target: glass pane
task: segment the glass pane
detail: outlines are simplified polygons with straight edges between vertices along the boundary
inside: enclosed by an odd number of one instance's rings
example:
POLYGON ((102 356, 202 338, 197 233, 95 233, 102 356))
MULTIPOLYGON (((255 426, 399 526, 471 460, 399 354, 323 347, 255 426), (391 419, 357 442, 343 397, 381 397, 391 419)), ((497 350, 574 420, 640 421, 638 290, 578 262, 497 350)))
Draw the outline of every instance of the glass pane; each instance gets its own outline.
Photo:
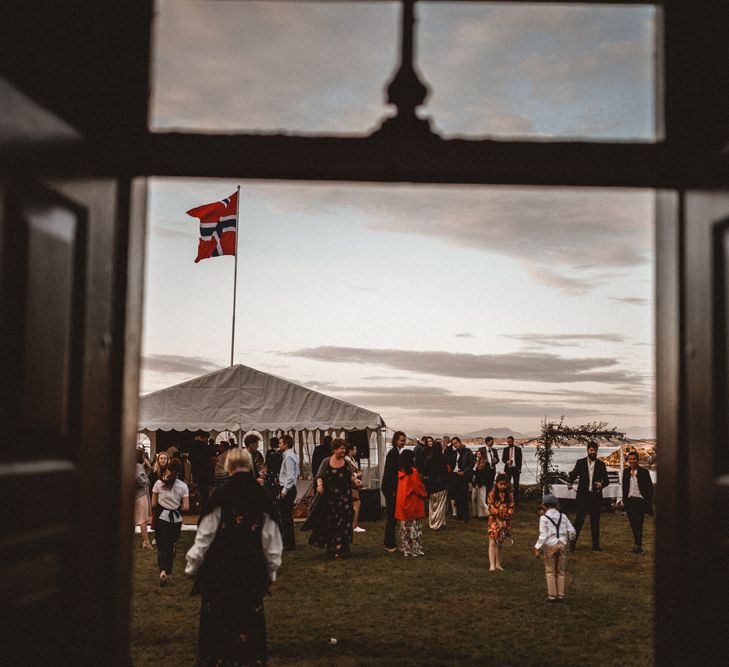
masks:
POLYGON ((451 4, 421 2, 418 57, 420 68, 433 91, 426 110, 442 133, 450 135, 550 138, 630 139, 651 140, 655 139, 655 7, 646 6, 531 5, 527 4, 475 3, 451 4))
MULTIPOLYGON (((399 63, 400 15, 398 3, 199 2, 186 0, 158 0, 150 126, 157 131, 248 131, 314 133, 364 133, 376 129, 393 110, 385 104, 385 89, 399 63)), ((627 6, 546 5, 490 3, 422 3, 417 3, 416 54, 417 67, 432 93, 420 113, 433 118, 433 127, 445 136, 614 139, 651 141, 655 138, 655 8, 647 5, 627 6)))
POLYGON ((398 59, 398 3, 389 3, 205 2, 185 0, 158 0, 154 47, 153 87, 150 124, 153 131, 186 130, 230 131, 243 130, 318 132, 366 132, 372 130, 387 111, 382 86, 394 70, 398 59))

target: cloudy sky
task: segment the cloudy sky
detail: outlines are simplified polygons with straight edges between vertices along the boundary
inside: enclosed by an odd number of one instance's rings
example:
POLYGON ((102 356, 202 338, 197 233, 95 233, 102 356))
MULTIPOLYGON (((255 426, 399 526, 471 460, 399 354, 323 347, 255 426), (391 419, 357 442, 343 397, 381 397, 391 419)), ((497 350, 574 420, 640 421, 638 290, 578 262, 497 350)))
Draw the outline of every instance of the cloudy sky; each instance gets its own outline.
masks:
MULTIPOLYGON (((236 360, 381 412, 390 427, 427 431, 465 431, 502 426, 533 433, 544 415, 580 422, 601 418, 623 428, 653 424, 653 193, 646 191, 583 189, 423 186, 158 179, 151 183, 148 231, 143 394, 229 363, 233 257, 194 262, 198 229, 185 210, 229 195, 241 184, 241 211, 236 360)), ((152 126, 159 130, 240 130, 339 133, 367 133, 389 112, 381 93, 396 64, 397 5, 388 3, 349 4, 194 2, 158 2, 152 126)), ((644 7, 590 8, 425 3, 420 9, 418 66, 433 91, 423 112, 442 134, 468 136, 573 137, 652 140, 653 136, 653 9, 644 7)))

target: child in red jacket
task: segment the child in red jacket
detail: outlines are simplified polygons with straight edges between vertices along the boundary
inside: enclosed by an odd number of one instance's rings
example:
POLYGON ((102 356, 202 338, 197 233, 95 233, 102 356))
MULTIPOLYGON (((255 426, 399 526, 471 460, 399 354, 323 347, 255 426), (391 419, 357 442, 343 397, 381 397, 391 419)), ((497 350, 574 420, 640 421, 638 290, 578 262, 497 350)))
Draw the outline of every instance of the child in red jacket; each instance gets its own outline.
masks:
POLYGON ((402 551, 406 557, 412 557, 423 556, 421 519, 425 516, 424 500, 427 496, 427 492, 418 472, 414 467, 414 453, 410 450, 403 450, 400 456, 400 464, 396 500, 395 517, 399 522, 402 551))

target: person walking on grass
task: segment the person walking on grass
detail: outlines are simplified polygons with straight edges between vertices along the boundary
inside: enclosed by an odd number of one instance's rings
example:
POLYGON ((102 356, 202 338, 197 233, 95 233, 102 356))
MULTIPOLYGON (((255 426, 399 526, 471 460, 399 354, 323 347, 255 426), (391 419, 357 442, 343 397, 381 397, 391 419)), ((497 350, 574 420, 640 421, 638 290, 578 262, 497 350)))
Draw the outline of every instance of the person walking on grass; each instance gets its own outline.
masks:
POLYGON ((137 449, 136 456, 136 469, 135 476, 136 490, 134 510, 134 517, 135 525, 139 526, 142 539, 142 548, 151 550, 152 546, 149 539, 147 525, 151 518, 151 507, 150 502, 148 477, 144 467, 145 454, 143 449, 137 449))
POLYGON ((358 523, 361 507, 360 490, 362 483, 363 473, 357 461, 357 448, 356 444, 347 441, 347 453, 345 457, 345 461, 349 466, 353 475, 353 479, 359 481, 359 486, 355 485, 352 491, 352 501, 354 513, 353 524, 353 532, 357 533, 366 532, 366 529, 360 527, 358 523))
POLYGON ((443 530, 446 526, 446 520, 448 500, 448 492, 446 488, 448 473, 447 464, 442 452, 442 445, 437 440, 430 449, 429 453, 425 460, 425 469, 424 482, 429 494, 428 512, 429 516, 429 526, 431 530, 443 530))
POLYGON ((153 487, 152 498, 152 507, 155 513, 155 520, 156 542, 158 553, 159 579, 160 588, 168 584, 172 571, 176 550, 176 545, 181 533, 182 520, 181 511, 189 511, 189 490, 187 485, 178 478, 182 470, 182 464, 180 460, 175 458, 170 460, 164 478, 157 481, 153 487))
POLYGON ((576 532, 568 517, 559 510, 559 502, 553 494, 546 494, 542 500, 543 513, 539 521, 539 537, 534 546, 534 555, 538 558, 543 550, 548 597, 547 602, 563 602, 565 594, 565 574, 568 555, 568 543, 576 538, 576 532))
POLYGON ((400 454, 400 468, 398 474, 398 481, 395 516, 399 523, 402 550, 405 557, 415 557, 424 556, 422 541, 422 533, 421 520, 425 515, 424 501, 427 496, 427 492, 418 471, 414 466, 414 455, 412 451, 406 450, 400 454))
POLYGON ((285 434, 279 440, 279 449, 283 455, 281 468, 279 474, 280 494, 278 503, 281 521, 281 526, 284 552, 296 549, 293 515, 293 510, 297 492, 296 482, 299 476, 299 461, 294 450, 294 441, 292 436, 285 434))
POLYGON ((609 483, 606 466, 604 462, 597 459, 598 446, 596 442, 590 441, 587 445, 587 457, 578 459, 573 470, 569 474, 568 478, 569 482, 568 489, 572 489, 575 479, 580 478, 576 494, 577 508, 575 523, 576 537, 571 543, 570 550, 574 550, 587 514, 589 512, 593 551, 601 551, 600 542, 600 517, 602 508, 603 490, 609 483))
POLYGON ((629 520, 634 540, 634 546, 631 552, 641 555, 645 554, 642 543, 643 527, 645 514, 653 515, 653 483, 648 470, 638 465, 639 458, 637 451, 631 451, 628 455, 628 467, 623 470, 622 476, 623 498, 623 505, 629 520))
POLYGON ((270 591, 281 563, 282 543, 273 496, 253 479, 251 452, 236 447, 228 453, 225 464, 230 476, 228 483, 214 491, 201 517, 194 544, 187 553, 186 575, 195 577, 192 594, 201 594, 197 665, 203 667, 218 665, 265 665, 267 661, 267 637, 263 598, 270 591))
POLYGON ((502 461, 504 464, 504 472, 512 485, 514 496, 515 504, 518 504, 520 499, 520 478, 522 466, 523 453, 521 446, 516 446, 513 436, 507 436, 507 446, 502 450, 502 461))
POLYGON ((506 475, 500 473, 496 478, 495 483, 488 497, 489 516, 488 521, 489 555, 490 571, 503 570, 502 561, 502 542, 511 537, 511 519, 514 509, 513 494, 506 475))
POLYGON ((469 448, 464 445, 459 437, 454 437, 452 441, 456 454, 453 483, 454 492, 458 520, 468 523, 469 519, 470 489, 475 462, 475 458, 473 453, 469 448))
POLYGON ((343 558, 350 550, 350 546, 353 540, 353 526, 354 514, 352 494, 353 490, 358 489, 361 484, 346 461, 347 444, 345 440, 338 438, 331 441, 331 456, 322 462, 316 476, 317 495, 306 521, 301 529, 304 531, 312 529, 312 534, 309 539, 309 545, 325 549, 328 555, 337 560, 343 558))
POLYGON ((384 547, 388 552, 393 553, 397 552, 395 530, 396 526, 395 511, 398 482, 398 472, 400 468, 399 456, 408 439, 403 431, 396 431, 392 438, 392 446, 386 457, 381 484, 381 491, 384 497, 386 506, 386 522, 384 536, 384 547))

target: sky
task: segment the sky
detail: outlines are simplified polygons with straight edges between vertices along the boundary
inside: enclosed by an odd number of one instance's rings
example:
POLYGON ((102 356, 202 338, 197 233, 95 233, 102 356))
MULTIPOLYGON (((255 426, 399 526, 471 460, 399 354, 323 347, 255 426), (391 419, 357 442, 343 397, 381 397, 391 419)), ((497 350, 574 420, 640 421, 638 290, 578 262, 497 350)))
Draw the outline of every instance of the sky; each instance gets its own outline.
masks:
MULTIPOLYGON (((142 394, 227 366, 230 353, 233 257, 194 262, 199 227, 184 211, 227 196, 242 186, 235 360, 380 412, 389 426, 415 432, 467 432, 500 426, 535 434, 543 417, 579 423, 602 419, 617 427, 654 429, 653 311, 653 192, 636 190, 306 183, 197 179, 151 179, 149 195, 142 394)), ((382 92, 396 65, 398 25, 396 4, 243 3, 174 1, 158 3, 151 126, 159 131, 285 131, 293 133, 367 133, 390 113, 382 92)), ((653 9, 645 7, 583 7, 425 3, 419 7, 418 66, 432 92, 422 112, 443 136, 476 136, 653 140, 653 9)))

